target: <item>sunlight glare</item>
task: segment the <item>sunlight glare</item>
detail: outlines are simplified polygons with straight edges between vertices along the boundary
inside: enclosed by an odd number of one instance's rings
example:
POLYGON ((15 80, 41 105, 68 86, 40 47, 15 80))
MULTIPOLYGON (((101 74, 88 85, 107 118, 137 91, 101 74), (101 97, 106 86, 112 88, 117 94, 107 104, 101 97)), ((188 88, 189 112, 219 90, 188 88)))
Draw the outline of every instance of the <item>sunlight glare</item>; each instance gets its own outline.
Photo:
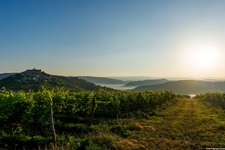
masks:
POLYGON ((189 67, 192 67, 193 69, 202 70, 211 69, 217 66, 218 64, 219 54, 218 50, 219 49, 214 46, 199 46, 201 47, 193 48, 190 50, 189 51, 189 67))

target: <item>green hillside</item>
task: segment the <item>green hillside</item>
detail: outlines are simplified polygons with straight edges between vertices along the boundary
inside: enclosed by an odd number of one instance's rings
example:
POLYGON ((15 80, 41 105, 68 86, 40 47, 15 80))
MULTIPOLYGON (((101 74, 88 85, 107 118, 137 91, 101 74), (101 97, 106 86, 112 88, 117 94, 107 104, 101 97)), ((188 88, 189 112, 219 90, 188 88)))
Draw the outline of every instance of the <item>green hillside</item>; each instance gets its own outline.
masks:
POLYGON ((14 91, 22 90, 27 91, 32 90, 36 91, 40 90, 41 86, 44 85, 50 87, 62 87, 71 91, 90 90, 94 90, 92 91, 98 90, 102 87, 86 81, 82 79, 78 79, 77 77, 68 77, 51 75, 44 72, 40 70, 34 69, 32 70, 27 70, 21 73, 15 74, 4 79, 0 80, 0 87, 4 87, 9 90, 16 90, 14 91))
POLYGON ((187 94, 194 94, 208 92, 212 92, 217 91, 224 92, 225 90, 225 82, 211 82, 192 80, 183 80, 179 81, 173 81, 161 84, 156 85, 142 86, 138 87, 134 89, 135 91, 150 90, 156 91, 159 90, 165 90, 172 91, 176 93, 187 94))

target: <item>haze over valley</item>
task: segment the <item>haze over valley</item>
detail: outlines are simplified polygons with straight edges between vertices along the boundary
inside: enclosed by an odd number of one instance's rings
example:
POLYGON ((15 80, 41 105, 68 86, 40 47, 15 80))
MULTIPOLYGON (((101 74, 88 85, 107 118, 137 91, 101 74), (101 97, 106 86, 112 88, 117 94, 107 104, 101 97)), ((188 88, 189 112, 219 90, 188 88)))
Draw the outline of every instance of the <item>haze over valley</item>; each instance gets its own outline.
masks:
POLYGON ((97 90, 101 88, 99 87, 105 88, 126 91, 143 91, 148 90, 157 91, 164 90, 171 91, 178 94, 196 94, 210 92, 225 92, 225 81, 209 80, 211 81, 205 80, 178 80, 156 79, 151 78, 147 80, 130 81, 126 81, 112 78, 104 77, 81 76, 75 77, 58 76, 54 75, 46 74, 45 72, 38 69, 31 69, 23 72, 14 74, 15 73, 8 73, 0 74, 0 86, 6 88, 10 90, 27 90, 32 89, 36 90, 40 89, 41 85, 43 85, 47 82, 49 82, 49 85, 53 87, 56 86, 64 88, 71 90, 86 89, 93 90, 97 90))

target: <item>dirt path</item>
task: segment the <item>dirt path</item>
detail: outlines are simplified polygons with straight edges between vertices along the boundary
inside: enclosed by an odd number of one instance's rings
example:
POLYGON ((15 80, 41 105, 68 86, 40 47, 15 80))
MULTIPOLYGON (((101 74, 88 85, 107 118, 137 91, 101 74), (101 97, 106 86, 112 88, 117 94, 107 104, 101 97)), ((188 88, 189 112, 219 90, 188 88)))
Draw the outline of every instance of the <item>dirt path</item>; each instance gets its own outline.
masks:
POLYGON ((124 140, 128 141, 120 141, 128 144, 126 144, 127 149, 203 149, 210 148, 221 147, 225 148, 225 116, 215 108, 211 108, 202 103, 198 100, 194 99, 183 99, 185 100, 180 100, 177 104, 171 107, 164 111, 158 116, 153 117, 147 120, 143 120, 139 121, 140 130, 135 130, 130 132, 128 137, 124 140))

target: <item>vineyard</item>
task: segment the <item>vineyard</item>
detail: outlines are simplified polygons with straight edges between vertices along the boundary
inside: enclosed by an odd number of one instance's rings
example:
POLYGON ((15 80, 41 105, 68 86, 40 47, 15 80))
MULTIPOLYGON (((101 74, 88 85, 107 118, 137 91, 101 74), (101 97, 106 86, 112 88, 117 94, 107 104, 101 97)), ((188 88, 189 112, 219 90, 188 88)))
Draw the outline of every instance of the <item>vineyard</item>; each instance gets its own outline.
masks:
POLYGON ((225 108, 225 93, 217 92, 207 92, 209 93, 201 94, 196 95, 196 98, 198 98, 204 101, 205 102, 207 102, 214 107, 219 108, 224 110, 225 108))
POLYGON ((163 91, 154 92, 150 91, 136 92, 129 92, 100 90, 96 92, 91 91, 71 92, 63 89, 57 88, 49 90, 43 88, 43 90, 36 92, 28 91, 30 92, 14 92, 4 90, 0 92, 0 144, 0 148, 13 149, 53 149, 56 147, 63 149, 89 149, 94 147, 94 149, 112 149, 116 147, 116 140, 122 137, 126 137, 129 133, 130 130, 138 130, 141 126, 134 120, 144 118, 148 118, 156 115, 163 110, 177 102, 177 99, 182 97, 182 95, 176 95, 171 92, 163 91))

